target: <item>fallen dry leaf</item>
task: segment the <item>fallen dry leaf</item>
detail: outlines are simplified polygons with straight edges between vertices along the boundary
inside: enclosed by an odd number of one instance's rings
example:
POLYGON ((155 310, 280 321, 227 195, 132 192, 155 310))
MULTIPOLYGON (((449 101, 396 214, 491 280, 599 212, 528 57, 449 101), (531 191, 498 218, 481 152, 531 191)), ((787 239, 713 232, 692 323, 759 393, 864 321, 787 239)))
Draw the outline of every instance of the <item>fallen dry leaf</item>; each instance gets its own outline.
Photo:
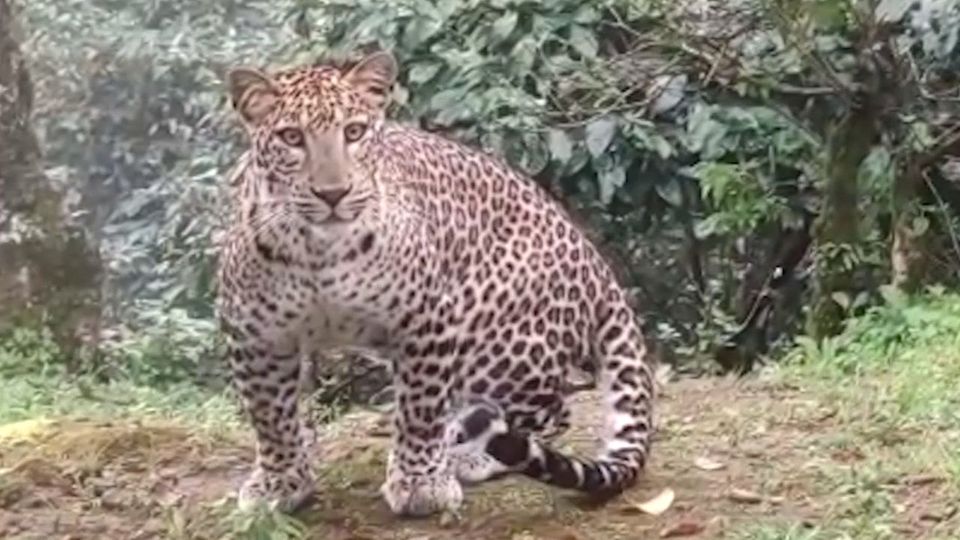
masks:
POLYGON ((762 502, 763 500, 762 496, 754 492, 748 490, 736 488, 732 488, 728 493, 728 498, 733 501, 743 503, 756 504, 762 502))
POLYGON ((659 515, 669 509, 675 498, 675 493, 671 488, 667 488, 655 497, 642 503, 638 503, 634 505, 637 509, 644 513, 652 515, 659 515))
POLYGON ((667 527, 660 531, 660 538, 671 538, 696 535, 705 530, 705 526, 699 523, 690 521, 683 521, 667 527))
POLYGON ((725 464, 714 460, 707 457, 699 457, 694 460, 694 466, 699 469, 706 471, 714 471, 719 470, 725 468, 725 464))
POLYGON ((912 486, 920 486, 944 482, 945 478, 938 475, 917 475, 915 476, 909 476, 900 480, 900 484, 912 486))

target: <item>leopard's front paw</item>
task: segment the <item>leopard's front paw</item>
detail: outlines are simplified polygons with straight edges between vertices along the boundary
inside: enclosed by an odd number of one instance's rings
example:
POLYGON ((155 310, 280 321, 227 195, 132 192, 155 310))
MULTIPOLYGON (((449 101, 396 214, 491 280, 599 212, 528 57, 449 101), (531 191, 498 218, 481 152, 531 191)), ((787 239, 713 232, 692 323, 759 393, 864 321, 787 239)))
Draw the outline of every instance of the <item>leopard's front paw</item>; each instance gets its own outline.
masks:
POLYGON ((308 466, 296 467, 282 474, 268 472, 258 466, 245 481, 239 490, 238 499, 238 506, 241 510, 250 511, 257 505, 262 504, 282 512, 291 512, 299 508, 313 495, 315 488, 315 478, 312 471, 308 466))
POLYGON ((433 475, 402 475, 396 472, 389 475, 380 490, 392 512, 398 515, 423 516, 441 512, 450 512, 456 514, 462 503, 463 497, 461 485, 451 473, 444 473, 433 475))

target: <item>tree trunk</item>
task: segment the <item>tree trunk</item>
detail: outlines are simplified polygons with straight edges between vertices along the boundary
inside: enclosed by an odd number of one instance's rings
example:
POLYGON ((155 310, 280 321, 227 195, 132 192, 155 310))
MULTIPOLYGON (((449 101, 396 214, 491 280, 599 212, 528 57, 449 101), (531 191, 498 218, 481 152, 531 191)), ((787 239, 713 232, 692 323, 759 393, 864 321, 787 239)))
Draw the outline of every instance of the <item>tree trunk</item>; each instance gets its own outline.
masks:
POLYGON ((853 107, 835 127, 829 137, 825 170, 826 175, 820 212, 814 228, 815 255, 816 259, 813 283, 813 299, 807 322, 807 331, 815 339, 820 339, 838 334, 842 329, 844 310, 834 298, 835 293, 844 293, 853 298, 855 269, 836 254, 847 252, 858 243, 859 210, 857 200, 857 176, 860 165, 871 149, 877 129, 864 95, 860 105, 853 107))
POLYGON ((83 341, 98 324, 101 269, 99 256, 82 228, 72 220, 64 202, 64 196, 43 173, 40 150, 31 122, 33 87, 18 41, 17 28, 9 0, 0 0, 0 307, 0 333, 16 325, 45 326, 50 329, 67 359, 73 360, 83 341))
POLYGON ((927 272, 927 260, 925 247, 928 228, 916 220, 923 217, 918 198, 918 194, 923 172, 916 158, 911 160, 902 168, 894 181, 892 206, 893 216, 891 255, 891 284, 907 293, 917 292, 923 283, 927 272))

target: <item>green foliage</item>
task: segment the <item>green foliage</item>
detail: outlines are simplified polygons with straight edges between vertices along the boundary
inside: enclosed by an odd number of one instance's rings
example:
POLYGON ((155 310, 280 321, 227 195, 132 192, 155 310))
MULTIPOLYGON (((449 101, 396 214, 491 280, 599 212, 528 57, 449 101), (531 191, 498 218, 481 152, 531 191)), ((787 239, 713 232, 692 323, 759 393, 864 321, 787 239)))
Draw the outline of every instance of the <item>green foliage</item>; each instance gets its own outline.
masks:
POLYGON ((151 417, 180 419, 211 430, 228 430, 244 424, 235 397, 226 392, 216 392, 190 384, 171 384, 158 388, 132 384, 128 381, 103 382, 94 377, 79 375, 70 377, 58 376, 21 375, 11 378, 3 378, 4 392, 0 398, 0 424, 43 417, 151 417))
POLYGON ((235 501, 224 499, 213 506, 203 519, 188 520, 180 509, 171 507, 166 516, 166 537, 174 540, 208 538, 229 538, 239 540, 299 540, 306 537, 306 529, 303 523, 293 517, 269 508, 264 505, 260 505, 249 511, 242 511, 236 508, 235 501))
POLYGON ((751 526, 737 531, 731 537, 736 540, 825 540, 834 536, 828 536, 817 529, 799 525, 783 526, 759 525, 757 526, 751 526))
MULTIPOLYGON (((204 358, 215 358, 208 321, 212 314, 214 242, 225 212, 222 176, 244 145, 223 96, 222 76, 228 66, 244 63, 275 65, 303 62, 373 44, 392 49, 402 65, 393 116, 497 153, 535 178, 585 218, 606 250, 616 253, 656 334, 669 346, 702 352, 731 329, 751 297, 744 276, 762 281, 782 229, 798 226, 800 210, 814 208, 822 177, 822 143, 827 126, 850 105, 845 93, 858 70, 865 1, 753 0, 703 16, 691 16, 688 4, 658 1, 403 0, 325 0, 177 2, 173 0, 36 1, 24 4, 31 64, 38 87, 38 123, 53 175, 74 191, 72 195, 100 240, 112 277, 108 290, 113 320, 126 320, 108 351, 110 371, 145 381, 174 381, 214 369, 204 358), (171 358, 164 349, 184 351, 171 358)), ((911 156, 935 146, 944 128, 936 121, 943 109, 927 96, 899 107, 898 118, 859 169, 867 242, 834 253, 862 273, 861 287, 868 291, 888 267, 882 262, 893 179, 911 156)), ((880 3, 881 16, 902 22, 892 37, 925 80, 942 80, 957 69, 960 10, 942 2, 911 10, 894 0, 880 3)), ((854 314, 877 296, 853 291, 838 299, 854 314)), ((917 231, 932 226, 926 214, 917 219, 917 231)), ((949 89, 930 84, 925 91, 948 93, 949 89)))
POLYGON ((142 317, 138 327, 117 327, 115 336, 102 342, 99 356, 83 364, 62 355, 48 330, 16 327, 0 338, 0 377, 5 389, 0 402, 0 423, 50 414, 101 414, 105 412, 156 415, 176 415, 189 408, 196 417, 216 417, 221 425, 229 423, 225 418, 236 416, 235 407, 226 395, 224 371, 218 346, 219 340, 212 320, 192 318, 182 308, 165 311, 155 308, 134 311, 142 317))
MULTIPOLYGON (((694 222, 698 236, 725 245, 768 224, 796 224, 798 215, 786 207, 798 184, 815 179, 817 141, 778 108, 730 103, 697 87, 679 70, 670 70, 670 64, 682 61, 660 4, 609 0, 588 5, 570 0, 554 2, 367 2, 302 2, 296 12, 318 23, 317 37, 306 41, 297 54, 308 57, 332 50, 344 53, 372 43, 394 51, 404 68, 396 95, 396 114, 499 154, 537 179, 575 209, 588 210, 588 221, 625 261, 634 282, 645 282, 641 296, 653 289, 673 287, 673 293, 659 303, 651 299, 642 303, 659 322, 659 337, 674 342, 696 334, 690 312, 706 315, 698 285, 689 279, 675 253, 653 258, 651 244, 673 244, 666 251, 689 249, 681 229, 684 220, 694 222), (653 50, 653 65, 631 64, 630 48, 653 50), (635 96, 648 85, 664 90, 659 95, 648 88, 648 98, 635 96), (659 284, 665 275, 678 278, 659 284)), ((721 249, 701 259, 725 297, 736 279, 715 270, 729 265, 721 249)))
POLYGON ((137 315, 137 321, 111 330, 111 336, 100 342, 98 357, 80 365, 76 359, 65 358, 56 345, 49 330, 16 327, 0 338, 0 378, 38 377, 42 379, 54 377, 77 378, 93 377, 93 380, 120 380, 133 384, 163 389, 171 386, 184 385, 219 389, 223 387, 224 372, 220 339, 213 319, 192 317, 182 308, 164 309, 160 306, 142 305, 132 312, 137 315))
POLYGON ((0 378, 11 378, 28 375, 54 375, 63 371, 63 358, 49 330, 20 327, 15 327, 5 335, 0 336, 0 378))
POLYGON ((25 21, 32 30, 30 54, 38 91, 37 124, 53 168, 52 175, 62 180, 79 201, 90 226, 98 231, 112 271, 112 290, 119 298, 146 297, 184 303, 209 314, 211 237, 223 213, 218 195, 222 174, 239 151, 236 134, 225 122, 221 77, 226 67, 240 62, 261 60, 284 38, 270 2, 181 3, 169 0, 133 2, 40 0, 26 4, 25 21))
POLYGON ((588 172, 603 171, 596 187, 608 201, 625 180, 625 172, 639 149, 624 142, 623 132, 637 120, 636 115, 615 114, 615 103, 623 103, 623 96, 614 86, 605 90, 597 54, 601 44, 598 37, 605 11, 624 7, 626 2, 609 0, 588 5, 569 0, 548 3, 532 2, 366 2, 324 2, 306 3, 314 7, 323 38, 304 44, 308 55, 331 50, 347 52, 372 42, 395 51, 405 69, 397 95, 399 115, 418 119, 436 129, 451 130, 460 138, 480 144, 532 175, 574 175, 590 164, 588 172), (560 110, 568 97, 562 85, 569 82, 596 93, 589 100, 573 104, 581 112, 560 110), (575 84, 574 74, 585 74, 589 79, 575 84))
POLYGON ((668 78, 669 83, 679 82, 679 96, 669 109, 675 116, 650 117, 643 101, 632 99, 622 83, 638 75, 604 57, 603 53, 617 50, 612 37, 631 24, 642 26, 658 14, 652 3, 640 9, 636 3, 612 0, 587 5, 570 0, 547 3, 533 2, 430 2, 388 3, 369 0, 358 2, 306 2, 321 23, 321 37, 306 43, 301 53, 308 56, 329 50, 348 52, 372 42, 395 51, 405 69, 397 95, 399 114, 481 145, 568 196, 607 206, 618 200, 644 211, 646 195, 654 195, 669 207, 681 206, 677 177, 660 166, 669 159, 707 161, 759 157, 771 173, 779 163, 796 165, 809 162, 810 139, 773 109, 705 104, 700 95, 686 102, 682 77, 668 78), (643 174, 653 168, 660 174, 643 174))
MULTIPOLYGON (((953 443, 960 434, 960 355, 960 295, 935 287, 918 296, 909 296, 892 287, 883 288, 884 303, 848 321, 844 333, 817 343, 807 338, 798 339, 798 345, 776 371, 778 380, 818 395, 818 406, 830 410, 829 419, 818 428, 833 433, 831 444, 808 449, 820 456, 853 450, 860 456, 856 462, 835 462, 822 468, 819 484, 825 491, 816 498, 834 500, 833 507, 810 532, 812 538, 898 538, 905 533, 898 528, 904 501, 924 501, 925 488, 907 487, 902 479, 930 474, 943 479, 943 499, 955 501, 960 479, 960 457, 953 443)), ((934 526, 925 534, 946 538, 955 538, 956 523, 934 526)), ((769 538, 752 529, 744 533, 743 538, 769 538)))
POLYGON ((208 317, 194 317, 184 308, 165 308, 160 301, 142 301, 130 312, 137 316, 136 320, 117 329, 118 336, 103 343, 104 356, 100 369, 110 371, 111 378, 120 378, 139 384, 161 388, 169 384, 211 382, 219 383, 224 370, 219 363, 223 355, 219 334, 214 320, 208 317))
POLYGON ((924 296, 908 297, 891 287, 884 287, 884 304, 869 308, 864 314, 850 320, 843 334, 818 343, 806 337, 797 338, 799 347, 788 356, 790 367, 800 374, 810 374, 827 381, 845 380, 853 384, 861 378, 885 376, 887 389, 882 406, 895 414, 956 427, 960 425, 960 387, 960 358, 956 355, 960 348, 960 295, 933 288, 924 296))
POLYGON ((784 209, 784 205, 781 199, 766 192, 749 164, 739 165, 711 162, 703 162, 694 168, 694 174, 700 179, 703 198, 715 211, 699 223, 698 234, 704 237, 719 233, 744 235, 748 234, 768 219, 784 209))
POLYGON ((222 373, 197 373, 205 366, 209 368, 208 358, 214 339, 210 321, 186 318, 180 309, 151 322, 157 326, 143 328, 125 338, 103 344, 107 356, 96 363, 74 366, 60 352, 47 329, 15 328, 0 338, 0 379, 5 390, 0 397, 0 423, 53 415, 109 415, 186 416, 203 424, 224 427, 236 423, 238 408, 220 381, 222 373), (207 350, 196 348, 196 343, 206 343, 207 350))

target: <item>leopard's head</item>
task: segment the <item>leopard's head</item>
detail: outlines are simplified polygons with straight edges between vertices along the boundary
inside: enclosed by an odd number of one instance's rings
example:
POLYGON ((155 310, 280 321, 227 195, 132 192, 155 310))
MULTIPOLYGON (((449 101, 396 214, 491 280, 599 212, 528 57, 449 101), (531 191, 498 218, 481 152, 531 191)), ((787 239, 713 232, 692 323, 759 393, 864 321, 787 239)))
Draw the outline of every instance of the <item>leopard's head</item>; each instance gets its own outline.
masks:
POLYGON ((265 219, 302 220, 316 227, 330 227, 354 221, 363 214, 377 195, 375 172, 375 147, 382 131, 389 95, 397 74, 397 64, 389 52, 376 52, 349 67, 326 65, 299 67, 271 74, 256 69, 244 67, 234 69, 228 74, 229 90, 233 106, 242 120, 251 142, 251 156, 257 169, 255 192, 265 219))

